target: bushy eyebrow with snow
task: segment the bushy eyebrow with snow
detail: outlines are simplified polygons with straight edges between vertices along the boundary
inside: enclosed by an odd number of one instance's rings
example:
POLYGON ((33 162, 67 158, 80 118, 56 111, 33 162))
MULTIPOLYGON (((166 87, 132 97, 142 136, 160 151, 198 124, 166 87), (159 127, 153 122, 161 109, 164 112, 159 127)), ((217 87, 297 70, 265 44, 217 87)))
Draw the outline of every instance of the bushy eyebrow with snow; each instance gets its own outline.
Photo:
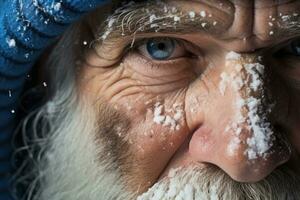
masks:
POLYGON ((98 35, 100 40, 103 40, 111 38, 118 38, 121 36, 131 36, 143 33, 173 33, 180 34, 203 31, 212 34, 218 34, 224 27, 223 20, 209 13, 204 10, 187 12, 163 2, 155 1, 157 2, 135 3, 130 3, 118 9, 107 19, 104 27, 101 27, 98 35))
POLYGON ((292 13, 288 15, 284 15, 279 13, 279 18, 281 22, 278 26, 282 28, 282 30, 280 30, 280 34, 284 35, 299 36, 300 36, 300 12, 298 13, 292 13))
MULTIPOLYGON (((117 9, 115 11, 106 21, 103 27, 99 28, 97 40, 102 40, 119 38, 123 36, 131 36, 133 37, 138 34, 153 33, 182 34, 202 32, 211 35, 219 36, 227 30, 226 24, 222 18, 204 10, 192 11, 184 11, 167 3, 159 1, 150 1, 152 2, 140 3, 136 3, 132 2, 117 9)), ((269 16, 268 23, 270 30, 269 34, 277 38, 295 37, 300 35, 300 13, 280 13, 276 16, 269 16)), ((224 12, 224 15, 226 15, 230 18, 228 13, 224 12)))

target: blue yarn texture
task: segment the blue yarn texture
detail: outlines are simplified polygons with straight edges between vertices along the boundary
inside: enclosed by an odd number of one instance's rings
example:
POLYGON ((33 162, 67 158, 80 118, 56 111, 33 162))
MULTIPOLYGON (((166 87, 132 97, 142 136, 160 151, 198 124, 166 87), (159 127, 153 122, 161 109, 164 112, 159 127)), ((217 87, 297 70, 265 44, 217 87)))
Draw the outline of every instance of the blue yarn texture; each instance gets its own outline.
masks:
POLYGON ((23 88, 27 75, 38 58, 44 49, 50 45, 59 36, 64 32, 68 25, 80 18, 85 13, 110 1, 108 0, 0 0, 0 200, 9 200, 13 199, 9 191, 12 166, 11 160, 12 152, 12 146, 11 144, 13 131, 15 130, 17 122, 16 113, 18 109, 18 101, 23 88))

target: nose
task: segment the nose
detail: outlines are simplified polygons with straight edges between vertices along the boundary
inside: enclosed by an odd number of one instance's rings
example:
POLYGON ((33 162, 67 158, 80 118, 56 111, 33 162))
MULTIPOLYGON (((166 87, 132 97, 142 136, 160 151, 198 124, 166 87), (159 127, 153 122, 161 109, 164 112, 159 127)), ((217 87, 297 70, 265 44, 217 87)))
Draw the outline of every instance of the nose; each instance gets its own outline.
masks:
POLYGON ((273 105, 266 85, 267 79, 265 71, 265 66, 260 63, 258 56, 237 54, 231 52, 225 60, 223 68, 210 73, 218 74, 219 77, 215 83, 208 83, 214 80, 199 80, 199 87, 191 99, 194 111, 191 115, 191 121, 195 122, 199 119, 196 127, 189 144, 189 153, 193 161, 201 163, 206 163, 216 165, 228 174, 233 179, 240 182, 256 182, 261 180, 271 173, 275 168, 289 160, 290 152, 286 141, 282 139, 282 135, 271 120, 271 116, 273 105), (208 93, 200 86, 204 84, 206 88, 210 88, 208 93), (195 97, 197 100, 197 106, 195 106, 195 97))

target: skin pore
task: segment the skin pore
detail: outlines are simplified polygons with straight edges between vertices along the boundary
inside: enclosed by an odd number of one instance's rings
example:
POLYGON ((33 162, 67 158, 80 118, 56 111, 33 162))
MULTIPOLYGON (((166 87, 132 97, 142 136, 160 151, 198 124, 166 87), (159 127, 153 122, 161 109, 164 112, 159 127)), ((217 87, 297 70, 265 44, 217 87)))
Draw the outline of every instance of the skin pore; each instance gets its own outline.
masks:
MULTIPOLYGON (((167 175, 172 168, 193 166, 203 168, 210 166, 216 166, 234 180, 240 182, 253 183, 261 181, 282 165, 287 166, 296 173, 299 168, 300 136, 300 108, 297 103, 300 99, 299 91, 300 73, 300 57, 290 53, 290 45, 298 38, 300 31, 296 29, 300 5, 300 1, 246 1, 242 0, 230 1, 206 1, 166 1, 166 13, 160 3, 151 5, 145 18, 138 16, 142 20, 153 21, 142 28, 124 22, 122 16, 108 24, 106 36, 96 41, 94 47, 87 49, 78 80, 79 95, 86 100, 91 107, 98 111, 99 127, 105 123, 107 131, 97 132, 96 138, 107 138, 112 141, 110 148, 116 155, 120 171, 130 191, 140 194, 167 175), (241 122, 237 116, 247 117, 251 110, 244 106, 237 108, 235 103, 241 99, 253 97, 267 102, 258 108, 269 114, 263 122, 268 122, 273 132, 266 142, 268 149, 263 152, 257 152, 252 160, 246 155, 250 146, 248 141, 255 133, 246 121, 241 122), (223 92, 219 89, 223 74, 233 74, 233 78, 248 79, 255 79, 246 72, 245 66, 258 63, 264 66, 264 75, 259 75, 259 80, 264 82, 261 90, 255 91, 251 89, 251 81, 245 81, 241 88, 236 89, 228 83, 223 92), (170 39, 174 42, 174 50, 171 56, 161 60, 155 59, 148 53, 147 44, 151 38, 170 39), (230 150, 230 144, 238 138, 237 147, 230 150), (234 58, 228 58, 230 52, 239 52, 234 58), (236 135, 237 128, 241 130, 240 135, 236 135), (238 124, 236 128, 231 127, 233 123, 238 124), (161 19, 162 14, 170 16, 161 19), (288 21, 281 17, 288 15, 288 21), (104 121, 100 118, 113 119, 104 121), (272 109, 268 106, 274 103, 272 109), (270 100, 266 97, 270 93, 270 100)), ((145 7, 142 2, 137 8, 145 7)), ((129 20, 134 18, 134 12, 129 20)))

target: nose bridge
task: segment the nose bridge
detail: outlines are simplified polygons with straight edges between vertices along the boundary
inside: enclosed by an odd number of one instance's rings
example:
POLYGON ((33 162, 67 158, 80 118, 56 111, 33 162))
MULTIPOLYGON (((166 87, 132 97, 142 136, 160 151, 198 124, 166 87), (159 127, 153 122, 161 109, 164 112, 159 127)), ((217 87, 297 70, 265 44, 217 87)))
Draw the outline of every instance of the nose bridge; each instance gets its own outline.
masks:
POLYGON ((228 125, 227 130, 234 132, 236 137, 234 141, 240 140, 242 138, 245 140, 240 142, 245 146, 245 156, 250 160, 266 157, 273 144, 272 141, 274 139, 273 134, 273 130, 271 122, 269 120, 269 115, 272 109, 272 105, 270 102, 267 91, 268 89, 265 84, 266 80, 265 67, 262 63, 261 57, 251 54, 244 54, 236 55, 232 52, 233 55, 227 57, 225 68, 234 68, 231 77, 232 77, 231 81, 233 93, 235 95, 236 107, 234 108, 236 117, 232 119, 232 124, 228 125))
POLYGON ((270 114, 273 106, 268 94, 268 88, 266 87, 267 77, 265 71, 265 67, 260 56, 252 54, 238 54, 231 51, 225 58, 224 67, 218 72, 220 77, 215 93, 211 91, 211 96, 213 96, 210 101, 213 106, 208 106, 203 112, 205 113, 200 128, 196 130, 190 142, 190 154, 195 161, 211 163, 218 166, 226 172, 233 178, 240 181, 256 181, 262 179, 271 172, 279 165, 287 160, 287 154, 283 153, 283 149, 277 150, 274 144, 277 144, 273 125, 270 121, 270 114))

